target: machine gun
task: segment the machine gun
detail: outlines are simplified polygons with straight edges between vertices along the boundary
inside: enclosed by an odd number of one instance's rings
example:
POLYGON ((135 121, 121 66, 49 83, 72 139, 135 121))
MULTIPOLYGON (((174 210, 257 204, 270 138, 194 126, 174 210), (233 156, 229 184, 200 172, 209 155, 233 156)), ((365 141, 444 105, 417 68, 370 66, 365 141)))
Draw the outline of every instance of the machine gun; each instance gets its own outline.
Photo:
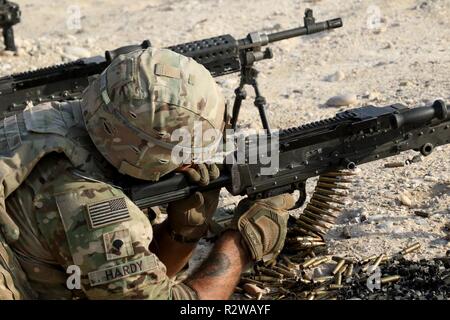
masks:
MULTIPOLYGON (((176 52, 192 58, 207 68, 214 77, 239 72, 241 77, 240 85, 236 90, 236 97, 233 110, 233 128, 236 125, 241 105, 246 96, 244 86, 249 85, 253 87, 256 93, 255 104, 258 108, 264 128, 271 129, 265 113, 266 100, 260 93, 257 81, 257 71, 254 67, 255 62, 272 58, 273 54, 270 48, 265 48, 268 44, 286 39, 312 34, 341 27, 343 21, 339 18, 322 22, 316 22, 312 10, 307 8, 304 19, 304 26, 288 30, 270 34, 259 32, 250 33, 246 38, 238 40, 229 34, 193 42, 172 46, 168 48, 176 52)), ((65 64, 8 76, 0 78, 0 115, 5 117, 18 112, 25 108, 27 102, 30 101, 36 104, 49 101, 61 101, 80 98, 81 94, 89 83, 90 78, 102 73, 115 57, 135 50, 148 48, 152 45, 147 39, 140 45, 133 45, 106 52, 105 57, 98 56, 79 60, 65 64)))
MULTIPOLYGON (((296 207, 302 206, 306 198, 305 183, 310 178, 331 173, 338 176, 344 169, 353 169, 358 165, 397 155, 408 150, 415 150, 426 156, 430 155, 436 146, 450 144, 450 106, 439 100, 431 106, 410 109, 403 105, 397 104, 384 107, 367 106, 342 112, 332 118, 294 128, 283 130, 276 134, 270 134, 277 137, 279 146, 271 156, 277 156, 279 165, 272 174, 260 174, 269 165, 259 157, 256 161, 250 161, 250 154, 261 154, 260 150, 271 150, 270 146, 248 144, 243 157, 236 154, 231 154, 232 159, 243 159, 243 161, 225 161, 222 176, 206 187, 190 184, 183 174, 174 174, 154 183, 126 182, 124 189, 131 199, 141 208, 146 208, 161 205, 186 198, 194 192, 221 188, 225 187, 231 194, 246 196, 256 199, 300 191, 300 196, 296 207)), ((324 206, 331 196, 322 196, 320 201, 324 206)), ((249 136, 246 141, 256 141, 257 137, 249 136)), ((316 210, 316 217, 324 212, 316 210)), ((322 185, 332 184, 326 180, 322 185)))
POLYGON ((3 30, 3 34, 4 40, 5 50, 10 51, 17 51, 14 39, 14 35, 13 26, 21 21, 21 12, 19 7, 16 3, 10 2, 6 0, 0 0, 0 26, 3 30))

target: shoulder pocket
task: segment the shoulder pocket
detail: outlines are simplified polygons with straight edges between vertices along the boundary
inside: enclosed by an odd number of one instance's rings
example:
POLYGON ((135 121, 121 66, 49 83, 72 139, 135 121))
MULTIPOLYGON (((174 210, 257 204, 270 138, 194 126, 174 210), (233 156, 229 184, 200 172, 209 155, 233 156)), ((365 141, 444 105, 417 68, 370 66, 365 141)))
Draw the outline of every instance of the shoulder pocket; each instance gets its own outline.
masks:
POLYGON ((54 102, 49 102, 41 104, 34 106, 28 106, 23 112, 26 128, 28 131, 36 133, 50 133, 57 134, 63 136, 67 135, 68 129, 60 111, 53 106, 54 102))

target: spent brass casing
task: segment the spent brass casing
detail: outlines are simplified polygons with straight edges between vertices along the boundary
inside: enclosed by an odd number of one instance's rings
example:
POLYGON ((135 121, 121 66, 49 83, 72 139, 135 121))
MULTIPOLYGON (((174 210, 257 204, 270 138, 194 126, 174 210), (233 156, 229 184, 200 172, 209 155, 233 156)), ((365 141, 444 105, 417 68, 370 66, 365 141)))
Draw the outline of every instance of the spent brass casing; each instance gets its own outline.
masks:
POLYGON ((405 248, 401 251, 401 254, 404 255, 412 252, 418 250, 421 246, 421 244, 419 243, 415 243, 405 248))
POLYGON ((296 273, 293 272, 289 270, 285 270, 285 269, 279 266, 272 266, 273 270, 289 278, 295 278, 297 276, 296 273))
POLYGON ((343 274, 347 269, 348 268, 348 264, 344 264, 339 270, 338 273, 343 274))
POLYGON ((375 255, 373 255, 371 256, 360 261, 359 260, 360 265, 362 265, 368 263, 372 260, 376 259, 378 257, 375 255))
POLYGON ((284 277, 284 275, 274 270, 263 267, 259 267, 258 266, 257 271, 265 275, 273 277, 280 279, 283 279, 284 277))
POLYGON ((307 300, 314 300, 315 299, 315 295, 316 294, 312 293, 307 296, 307 300))
POLYGON ((313 237, 309 236, 311 237, 296 237, 295 240, 301 242, 305 241, 306 242, 317 242, 317 241, 321 242, 324 240, 320 237, 313 237))
POLYGON ((335 278, 332 276, 321 276, 323 277, 318 277, 313 279, 313 283, 324 283, 330 281, 331 281, 335 278))
POLYGON ((372 265, 369 264, 365 266, 362 270, 365 272, 367 271, 372 272, 377 268, 383 259, 385 255, 383 254, 382 254, 378 256, 375 261, 372 265))
POLYGON ((335 284, 337 285, 341 285, 342 283, 342 272, 341 274, 340 272, 336 274, 335 279, 335 284))
POLYGON ((382 283, 380 284, 387 284, 393 282, 395 282, 401 279, 401 276, 397 275, 393 275, 395 276, 390 276, 382 278, 381 278, 380 282, 382 283))
POLYGON ((384 166, 386 168, 396 168, 403 167, 405 166, 405 162, 394 162, 390 163, 386 163, 384 166))
POLYGON ((275 277, 260 275, 256 276, 252 276, 254 277, 250 278, 256 281, 262 282, 266 282, 282 284, 282 279, 275 277))
POLYGON ((334 275, 338 273, 339 271, 344 265, 346 261, 343 258, 342 261, 341 259, 333 270, 332 273, 334 275))
POLYGON ((301 266, 303 268, 307 268, 312 265, 312 264, 318 260, 318 259, 319 258, 315 257, 313 258, 312 258, 304 262, 301 266))
POLYGON ((348 278, 352 277, 354 268, 354 264, 352 262, 350 265, 349 263, 347 270, 345 274, 346 278, 348 278))
POLYGON ((338 290, 343 288, 344 286, 341 284, 330 284, 329 287, 330 290, 338 290))
POLYGON ((323 257, 325 258, 321 258, 314 262, 311 266, 311 267, 315 268, 313 267, 317 267, 329 261, 329 257, 323 257))
POLYGON ((374 263, 372 267, 375 268, 377 268, 383 259, 384 259, 385 255, 384 254, 380 254, 382 255, 378 256, 374 263))

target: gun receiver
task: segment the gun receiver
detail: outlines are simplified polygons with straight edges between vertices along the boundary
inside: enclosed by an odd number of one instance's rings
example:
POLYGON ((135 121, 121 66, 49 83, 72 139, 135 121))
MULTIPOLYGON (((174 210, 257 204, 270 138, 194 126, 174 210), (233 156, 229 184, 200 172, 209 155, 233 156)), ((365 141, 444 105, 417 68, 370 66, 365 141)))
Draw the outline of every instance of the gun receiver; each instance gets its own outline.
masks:
MULTIPOLYGON (((381 108, 369 106, 342 112, 332 118, 294 128, 283 130, 277 134, 279 141, 279 166, 272 175, 262 175, 261 170, 268 166, 260 161, 231 164, 227 163, 221 177, 205 188, 190 184, 182 174, 177 174, 155 183, 134 183, 125 185, 124 188, 131 199, 141 208, 147 208, 186 198, 194 192, 226 187, 233 195, 244 195, 254 198, 264 198, 297 190, 304 193, 305 183, 307 179, 329 172, 335 172, 342 169, 352 169, 357 165, 393 156, 405 151, 412 150, 420 151, 424 156, 428 156, 436 146, 450 144, 450 107, 438 100, 432 106, 410 109, 405 106, 397 104, 381 108)), ((252 146, 256 148, 271 149, 267 146, 252 146)), ((305 198, 301 198, 297 206, 301 206, 305 198)), ((250 147, 247 153, 254 151, 250 147)), ((249 140, 257 140, 250 136, 249 140)), ((249 159, 246 155, 243 159, 249 159)))
MULTIPOLYGON (((245 96, 244 85, 252 85, 257 95, 255 102, 260 112, 264 127, 269 128, 268 122, 265 113, 265 99, 260 95, 256 80, 257 73, 253 66, 255 62, 272 58, 273 54, 269 48, 262 52, 262 47, 274 42, 290 38, 307 35, 341 27, 342 19, 337 19, 315 23, 312 10, 307 9, 305 15, 303 27, 271 34, 259 32, 250 33, 246 38, 237 41, 231 34, 173 46, 167 48, 176 52, 192 58, 206 67, 214 77, 217 77, 232 73, 240 72, 242 82, 236 92, 236 99, 233 112, 234 116, 233 124, 236 125, 241 103, 245 96)), ((129 52, 150 47, 151 43, 147 40, 140 45, 133 45, 106 52, 104 57, 99 56, 80 60, 34 71, 16 74, 0 78, 0 115, 7 116, 21 111, 29 100, 35 104, 49 101, 61 101, 80 98, 82 92, 88 86, 90 78, 102 73, 112 60, 119 55, 129 52)))
POLYGON ((4 40, 5 50, 10 51, 18 51, 15 44, 13 26, 21 21, 21 12, 18 5, 16 3, 10 2, 6 0, 0 0, 0 26, 3 30, 3 34, 4 40))

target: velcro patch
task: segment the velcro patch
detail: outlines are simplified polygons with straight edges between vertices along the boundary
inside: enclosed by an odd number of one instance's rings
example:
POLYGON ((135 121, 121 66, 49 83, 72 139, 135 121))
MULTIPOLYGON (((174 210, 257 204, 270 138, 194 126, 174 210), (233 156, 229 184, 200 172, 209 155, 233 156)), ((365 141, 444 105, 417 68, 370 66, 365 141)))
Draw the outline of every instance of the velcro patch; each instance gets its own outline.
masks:
POLYGON ((4 119, 4 132, 9 149, 12 151, 19 147, 22 143, 16 115, 14 115, 4 119))
POLYGON ((124 229, 103 234, 103 238, 105 249, 106 255, 106 259, 109 261, 134 255, 134 251, 130 234, 130 232, 128 229, 124 229))
POLYGON ((94 203, 87 205, 87 213, 90 227, 93 229, 102 227, 124 221, 128 220, 131 218, 126 202, 125 197, 121 197, 94 203))
POLYGON ((150 255, 139 259, 130 261, 126 263, 109 268, 95 271, 88 274, 88 276, 91 286, 96 286, 108 283, 131 276, 143 273, 152 270, 159 268, 155 255, 150 255))
POLYGON ((163 76, 171 78, 180 79, 181 77, 181 70, 175 67, 165 64, 156 64, 155 67, 155 75, 163 76))

